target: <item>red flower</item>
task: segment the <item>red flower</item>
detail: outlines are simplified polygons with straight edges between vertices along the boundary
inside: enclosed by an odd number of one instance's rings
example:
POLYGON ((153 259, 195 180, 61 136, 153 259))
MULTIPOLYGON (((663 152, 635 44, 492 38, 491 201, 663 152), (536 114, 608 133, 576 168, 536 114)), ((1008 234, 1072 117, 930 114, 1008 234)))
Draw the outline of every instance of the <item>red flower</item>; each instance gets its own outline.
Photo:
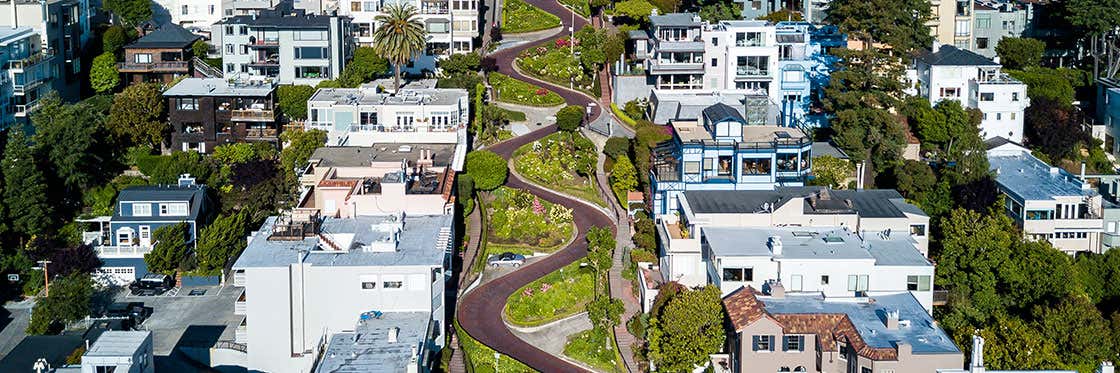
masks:
POLYGON ((542 88, 538 88, 535 92, 535 94, 539 96, 543 96, 547 94, 548 92, 546 89, 542 88))

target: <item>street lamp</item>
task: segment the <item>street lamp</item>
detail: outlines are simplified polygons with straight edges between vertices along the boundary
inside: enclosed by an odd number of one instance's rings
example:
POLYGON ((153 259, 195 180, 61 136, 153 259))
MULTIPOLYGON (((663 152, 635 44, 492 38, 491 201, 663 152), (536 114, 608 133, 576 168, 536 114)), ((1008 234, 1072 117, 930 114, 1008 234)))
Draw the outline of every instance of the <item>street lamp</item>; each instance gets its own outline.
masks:
POLYGON ((500 353, 496 351, 493 353, 495 360, 495 371, 497 372, 500 370, 498 369, 499 365, 500 353))

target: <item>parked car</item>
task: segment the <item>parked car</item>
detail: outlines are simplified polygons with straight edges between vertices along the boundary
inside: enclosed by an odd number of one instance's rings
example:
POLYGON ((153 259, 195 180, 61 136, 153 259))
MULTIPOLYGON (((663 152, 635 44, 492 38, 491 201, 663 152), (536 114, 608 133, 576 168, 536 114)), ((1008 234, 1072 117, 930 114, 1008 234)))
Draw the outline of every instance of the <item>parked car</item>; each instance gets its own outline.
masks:
POLYGON ((488 264, 495 267, 500 266, 509 266, 518 267, 523 264, 525 260, 525 256, 509 252, 488 256, 488 264))
POLYGON ((119 302, 109 305, 106 310, 105 316, 115 318, 124 318, 130 321, 130 325, 141 325, 146 319, 150 317, 153 311, 152 307, 145 307, 143 302, 129 302, 127 303, 119 302))
POLYGON ((144 296, 160 295, 174 287, 174 279, 170 276, 160 274, 150 273, 129 285, 129 289, 133 295, 144 296))

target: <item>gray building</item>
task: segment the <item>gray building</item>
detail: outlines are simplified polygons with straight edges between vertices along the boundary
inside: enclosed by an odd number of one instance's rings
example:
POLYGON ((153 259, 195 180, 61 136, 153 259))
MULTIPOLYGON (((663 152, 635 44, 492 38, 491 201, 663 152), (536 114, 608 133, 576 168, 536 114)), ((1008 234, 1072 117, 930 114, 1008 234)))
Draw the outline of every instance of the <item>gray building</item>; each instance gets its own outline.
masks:
POLYGON ((306 10, 292 8, 290 3, 282 3, 270 9, 262 10, 257 14, 231 16, 214 25, 212 32, 214 45, 222 51, 224 77, 240 80, 260 80, 283 84, 317 85, 321 81, 338 78, 353 50, 350 30, 350 17, 309 14, 306 10))
POLYGON ((1032 5, 1011 1, 993 1, 985 0, 974 2, 974 25, 972 35, 972 51, 985 57, 990 58, 996 57, 995 48, 1001 39, 1007 37, 1023 37, 1033 16, 1033 10, 1032 5))
MULTIPOLYGON (((50 58, 51 87, 65 100, 75 101, 79 98, 81 82, 88 73, 81 70, 83 51, 91 35, 89 19, 92 13, 88 0, 15 0, 15 6, 8 0, 0 3, 0 26, 17 27, 30 27, 40 36, 42 55, 56 58, 50 58)), ((29 111, 33 109, 39 97, 29 94, 23 98, 24 102, 15 104, 25 106, 29 111)))

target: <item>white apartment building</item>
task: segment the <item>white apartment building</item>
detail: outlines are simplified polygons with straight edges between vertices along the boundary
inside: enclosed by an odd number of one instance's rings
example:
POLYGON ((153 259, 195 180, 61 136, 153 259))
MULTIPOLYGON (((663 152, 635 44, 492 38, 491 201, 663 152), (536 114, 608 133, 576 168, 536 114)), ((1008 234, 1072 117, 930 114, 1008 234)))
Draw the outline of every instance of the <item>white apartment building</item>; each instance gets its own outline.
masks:
MULTIPOLYGON (((479 0, 407 0, 399 3, 413 5, 419 12, 419 18, 428 32, 427 43, 423 53, 401 70, 411 74, 419 74, 425 71, 436 72, 436 61, 454 53, 471 53, 474 48, 473 41, 480 33, 479 0)), ((373 31, 379 26, 375 20, 377 16, 383 14, 380 8, 390 3, 378 0, 351 0, 339 2, 339 13, 353 18, 352 29, 356 44, 360 46, 371 46, 374 41, 372 37, 373 31)))
POLYGON ((935 41, 947 45, 952 45, 960 49, 972 49, 973 0, 931 0, 931 16, 927 24, 930 28, 930 32, 935 41))
POLYGON ((0 26, 0 89, 0 128, 6 128, 12 125, 29 123, 29 108, 37 104, 37 100, 52 91, 55 75, 53 71, 55 56, 42 49, 41 36, 30 27, 9 28, 0 26))
POLYGON ((348 218, 290 217, 270 217, 250 239, 248 246, 233 266, 235 285, 244 287, 245 293, 235 306, 235 312, 246 316, 236 334, 237 342, 245 345, 247 369, 262 372, 368 371, 374 367, 379 371, 428 372, 429 356, 443 346, 446 332, 444 290, 452 271, 453 216, 447 215, 411 215, 399 214, 348 218))
POLYGON ((973 52, 952 46, 935 43, 933 51, 923 51, 915 58, 913 67, 906 72, 912 88, 906 93, 919 95, 928 99, 933 106, 942 100, 957 100, 963 107, 979 109, 984 115, 980 125, 981 137, 985 139, 1000 137, 1022 143, 1024 128, 1024 112, 1030 101, 1027 95, 1027 85, 1001 72, 1001 65, 996 61, 991 60, 973 52))
MULTIPOLYGON (((82 58, 85 47, 91 35, 89 20, 92 13, 88 0, 8 0, 0 3, 0 25, 10 28, 31 27, 38 36, 41 46, 38 50, 43 55, 28 66, 46 62, 51 77, 49 86, 65 101, 75 101, 79 99, 81 83, 88 76, 88 72, 82 71, 82 58), (49 59, 45 56, 55 56, 49 59)), ((35 96, 34 92, 29 92, 21 99, 17 99, 17 110, 23 110, 22 116, 35 107, 40 96, 35 96)))
POLYGON ((927 259, 929 218, 919 208, 906 202, 895 190, 840 191, 811 187, 779 187, 771 191, 685 191, 673 212, 659 216, 658 232, 661 236, 660 270, 665 281, 676 281, 688 286, 698 286, 710 283, 720 287, 724 296, 746 285, 766 291, 773 283, 782 283, 786 291, 820 293, 827 297, 859 297, 910 291, 928 311, 932 309, 934 265, 927 259))
POLYGON ((469 120, 469 93, 463 89, 427 88, 413 88, 406 86, 395 92, 381 91, 376 83, 368 83, 359 88, 320 88, 308 101, 308 119, 305 123, 305 129, 320 129, 328 132, 328 146, 370 146, 376 143, 418 143, 463 144, 465 153, 466 137, 466 125, 469 120))
POLYGON ((322 81, 337 78, 353 52, 349 17, 311 14, 301 9, 292 9, 289 3, 281 3, 273 8, 262 10, 255 14, 230 16, 213 25, 212 34, 213 46, 221 49, 224 77, 228 79, 255 81, 266 81, 282 84, 316 85, 322 81))
POLYGON ((152 17, 158 22, 168 22, 177 24, 187 29, 197 32, 210 32, 211 26, 223 18, 222 0, 155 0, 153 6, 155 10, 152 17))
POLYGON ((103 372, 126 373, 155 373, 154 360, 153 339, 151 331, 110 331, 103 332, 81 357, 80 373, 99 373, 103 372))
MULTIPOLYGON (((1005 212, 1016 222, 1028 239, 1049 241, 1054 247, 1069 254, 1085 251, 1096 253, 1102 252, 1102 234, 1105 229, 1102 197, 1090 184, 1058 167, 1052 166, 1033 156, 1030 150, 1018 144, 1002 141, 996 146, 990 146, 987 154, 991 169, 996 175, 996 181, 1001 193, 1005 196, 1005 212)), ((1116 223, 1110 222, 1110 232, 1116 232, 1116 223)))

